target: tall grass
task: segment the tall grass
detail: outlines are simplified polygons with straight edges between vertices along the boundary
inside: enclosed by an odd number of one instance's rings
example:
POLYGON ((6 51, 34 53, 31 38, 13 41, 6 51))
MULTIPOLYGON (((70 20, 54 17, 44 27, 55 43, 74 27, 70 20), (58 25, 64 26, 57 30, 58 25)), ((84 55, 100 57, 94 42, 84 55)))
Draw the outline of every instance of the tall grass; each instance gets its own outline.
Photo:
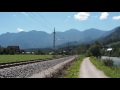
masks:
MULTIPOLYGON (((108 66, 103 63, 103 61, 94 57, 91 57, 90 59, 93 64, 99 69, 103 71, 106 75, 112 78, 120 78, 120 68, 118 68, 114 66, 108 66)), ((111 61, 110 60, 110 62, 111 62, 111 61)))
POLYGON ((80 66, 82 62, 85 57, 84 55, 79 55, 81 56, 78 56, 75 60, 70 66, 67 70, 64 71, 62 76, 60 77, 65 78, 78 78, 79 74, 79 72, 80 66))

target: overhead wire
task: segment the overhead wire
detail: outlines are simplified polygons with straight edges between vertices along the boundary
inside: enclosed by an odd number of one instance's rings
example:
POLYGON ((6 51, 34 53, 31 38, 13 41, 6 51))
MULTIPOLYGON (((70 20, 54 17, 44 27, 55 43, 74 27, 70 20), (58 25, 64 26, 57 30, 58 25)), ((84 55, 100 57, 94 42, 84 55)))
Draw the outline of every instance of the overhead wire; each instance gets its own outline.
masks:
POLYGON ((38 15, 44 19, 48 24, 49 25, 52 27, 54 26, 46 20, 39 12, 38 15))
POLYGON ((35 16, 36 15, 32 13, 28 15, 34 20, 40 24, 45 28, 51 31, 51 28, 50 28, 42 23, 42 22, 39 18, 35 16))
MULTIPOLYGON (((32 18, 34 21, 37 22, 37 24, 34 23, 36 26, 39 26, 41 28, 42 25, 44 28, 46 28, 47 30, 49 30, 53 32, 53 29, 50 29, 53 28, 53 25, 48 22, 40 13, 33 13, 33 12, 29 12, 29 13, 27 12, 29 17, 30 16, 30 18, 32 18), (43 19, 47 24, 46 24, 45 23, 43 24, 43 21, 42 20, 43 19), (50 26, 48 27, 48 25, 50 26), (51 25, 51 28, 50 28, 51 25), (40 17, 42 17, 40 18, 40 17), (42 19, 41 18, 42 18, 42 19), (37 25, 38 24, 38 25, 37 25), (39 25, 40 24, 40 25, 39 25)), ((56 31, 56 39, 63 40, 65 43, 66 40, 65 37, 62 36, 57 33, 57 31, 56 31)), ((73 24, 69 23, 72 26, 73 24)), ((61 26, 61 25, 58 25, 61 26)), ((63 24, 61 23, 61 24, 63 24)))
POLYGON ((18 22, 18 24, 21 20, 23 22, 27 21, 27 24, 26 22, 24 26, 24 23, 22 23, 18 26, 21 28, 25 27, 24 28, 26 27, 29 28, 33 29, 34 28, 35 30, 35 26, 36 26, 40 27, 41 28, 38 23, 36 23, 36 21, 32 19, 31 20, 33 21, 29 22, 28 20, 30 19, 28 19, 29 13, 27 16, 23 18, 21 17, 19 17, 18 22), (37 25, 37 24, 38 24, 38 25, 37 25))
POLYGON ((52 31, 53 30, 52 26, 49 26, 52 24, 48 23, 48 21, 44 18, 43 20, 43 16, 39 15, 39 12, 35 13, 37 12, 35 12, 33 13, 38 20, 40 20, 40 23, 41 21, 44 25, 48 25, 46 26, 50 28, 50 31, 52 27, 52 31))

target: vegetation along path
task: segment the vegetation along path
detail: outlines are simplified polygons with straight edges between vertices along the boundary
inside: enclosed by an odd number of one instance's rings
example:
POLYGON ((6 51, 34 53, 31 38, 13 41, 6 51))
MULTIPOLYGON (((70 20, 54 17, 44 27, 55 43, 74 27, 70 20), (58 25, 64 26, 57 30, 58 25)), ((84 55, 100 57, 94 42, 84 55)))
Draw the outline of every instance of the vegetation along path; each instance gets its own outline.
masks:
POLYGON ((110 78, 104 74, 105 73, 99 70, 90 62, 89 57, 88 57, 86 58, 85 58, 81 64, 79 75, 79 78, 110 78))

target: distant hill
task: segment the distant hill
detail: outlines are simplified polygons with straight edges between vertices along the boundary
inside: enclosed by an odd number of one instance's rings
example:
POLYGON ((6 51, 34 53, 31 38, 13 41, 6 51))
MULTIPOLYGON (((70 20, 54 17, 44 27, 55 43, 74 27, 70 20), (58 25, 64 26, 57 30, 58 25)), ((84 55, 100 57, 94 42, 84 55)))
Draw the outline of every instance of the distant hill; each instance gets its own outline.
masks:
POLYGON ((98 39, 99 38, 104 36, 102 35, 105 35, 107 31, 104 31, 93 28, 86 30, 82 32, 84 37, 84 40, 88 42, 92 40, 98 39))
POLYGON ((108 44, 118 42, 120 41, 120 27, 116 27, 116 28, 110 31, 112 32, 108 35, 99 39, 99 40, 103 42, 103 44, 106 44, 104 45, 108 44))
POLYGON ((108 31, 97 30, 99 29, 90 28, 92 29, 88 29, 84 31, 80 31, 75 29, 71 29, 64 32, 58 32, 56 33, 58 38, 58 41, 56 41, 60 44, 66 43, 69 42, 75 42, 76 43, 77 41, 78 45, 80 43, 86 43, 92 40, 94 40, 98 38, 103 37, 101 36, 107 32, 108 31))
POLYGON ((12 45, 19 45, 20 47, 21 48, 25 48, 23 49, 28 48, 36 48, 40 47, 43 48, 47 47, 52 44, 52 39, 51 35, 50 35, 47 33, 42 31, 38 31, 32 30, 34 31, 27 32, 13 33, 7 33, 0 35, 0 45, 4 46, 5 47, 9 45, 9 46, 12 45))
MULTIPOLYGON (((4 47, 6 47, 12 45, 20 46, 21 49, 34 48, 48 48, 53 47, 53 33, 50 34, 43 31, 39 31, 34 30, 27 32, 11 33, 8 32, 4 34, 0 35, 0 45, 4 47)), ((56 45, 58 46, 66 44, 66 46, 68 42, 71 42, 72 45, 76 44, 85 43, 90 42, 88 41, 94 40, 98 38, 103 37, 104 33, 105 35, 107 31, 100 30, 92 28, 84 31, 80 31, 75 29, 71 29, 64 32, 56 32, 56 45)))

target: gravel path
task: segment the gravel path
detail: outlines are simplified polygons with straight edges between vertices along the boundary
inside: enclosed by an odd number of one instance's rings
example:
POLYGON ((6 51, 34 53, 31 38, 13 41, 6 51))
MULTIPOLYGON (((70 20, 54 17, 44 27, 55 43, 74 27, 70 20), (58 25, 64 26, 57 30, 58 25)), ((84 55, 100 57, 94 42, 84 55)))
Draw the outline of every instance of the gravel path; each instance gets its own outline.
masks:
POLYGON ((51 60, 47 61, 39 62, 31 64, 17 66, 9 68, 0 69, 0 78, 26 78, 32 76, 32 75, 40 72, 44 70, 54 66, 60 63, 68 60, 76 56, 68 56, 70 57, 66 57, 58 59, 51 60))
POLYGON ((79 78, 110 78, 106 76, 103 71, 98 70, 90 61, 89 58, 85 58, 81 64, 79 75, 79 78))

